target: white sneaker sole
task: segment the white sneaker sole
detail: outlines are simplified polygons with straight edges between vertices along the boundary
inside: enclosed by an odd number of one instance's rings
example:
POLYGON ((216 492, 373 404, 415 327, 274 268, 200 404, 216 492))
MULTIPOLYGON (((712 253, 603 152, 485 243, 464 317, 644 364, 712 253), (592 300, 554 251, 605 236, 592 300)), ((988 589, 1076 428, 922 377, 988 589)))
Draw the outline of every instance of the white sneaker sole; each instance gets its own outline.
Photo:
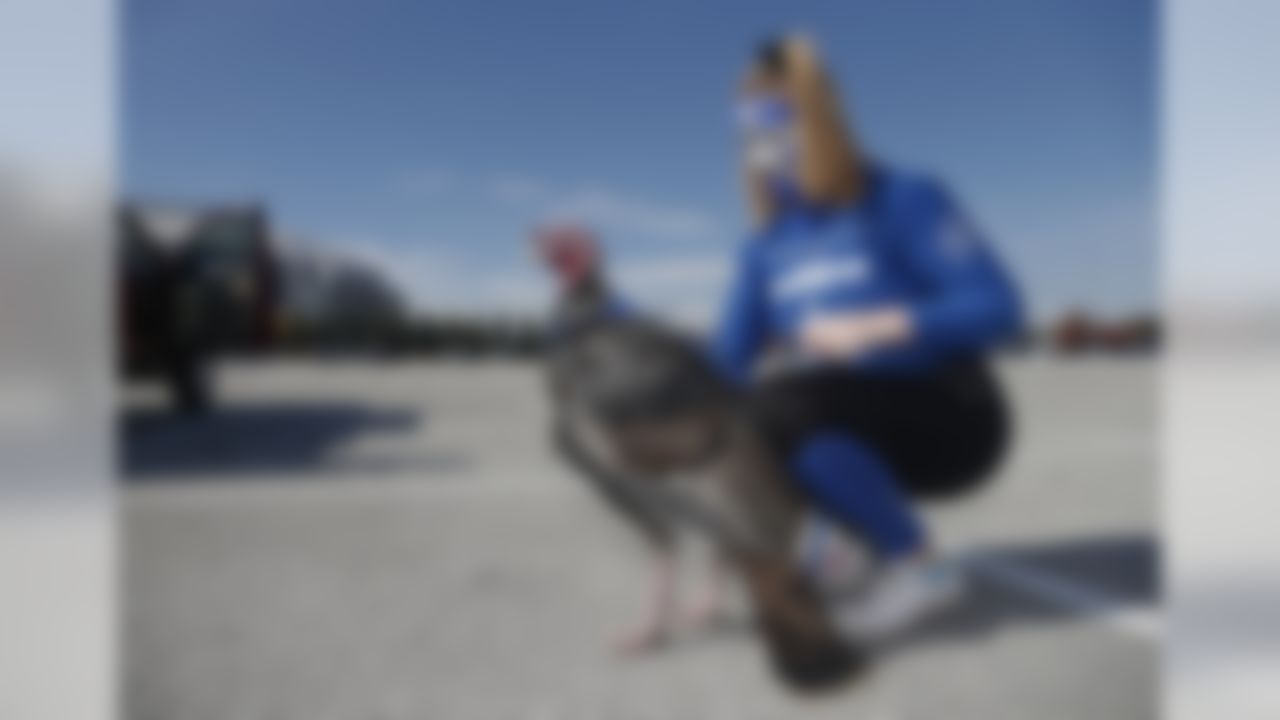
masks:
POLYGON ((911 629, 926 620, 956 605, 966 593, 967 583, 965 577, 958 577, 955 582, 949 584, 947 588, 931 594, 909 610, 905 611, 888 621, 871 622, 863 619, 860 607, 854 606, 842 613, 837 609, 835 620, 840 632, 846 637, 855 642, 866 643, 877 643, 886 641, 911 629))

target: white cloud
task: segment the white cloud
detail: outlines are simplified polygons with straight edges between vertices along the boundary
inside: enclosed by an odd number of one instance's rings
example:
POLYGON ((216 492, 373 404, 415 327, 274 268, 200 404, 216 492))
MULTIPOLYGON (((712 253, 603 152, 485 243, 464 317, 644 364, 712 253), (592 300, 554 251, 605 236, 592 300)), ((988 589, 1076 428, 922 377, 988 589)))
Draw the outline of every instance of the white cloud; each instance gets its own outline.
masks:
POLYGON ((719 289, 726 283, 732 264, 730 258, 715 255, 703 256, 665 256, 650 260, 627 263, 620 266, 617 272, 620 282, 657 291, 686 288, 693 289, 712 288, 719 289))
MULTIPOLYGON (((724 227, 713 215, 697 209, 673 205, 598 185, 589 185, 567 190, 559 189, 540 179, 526 174, 508 171, 495 174, 479 187, 469 189, 485 193, 502 205, 531 215, 540 220, 582 222, 608 231, 625 232, 661 239, 681 240, 704 239, 724 235, 724 227)), ((423 168, 403 175, 396 182, 400 190, 416 197, 434 196, 464 185, 456 173, 443 168, 423 168)))
POLYGON ((719 222, 709 214, 697 210, 660 204, 647 199, 617 192, 603 187, 593 186, 572 191, 559 197, 547 206, 545 213, 552 219, 575 220, 610 228, 654 236, 677 239, 703 238, 719 234, 722 229, 719 222))
MULTIPOLYGON (((550 309, 554 294, 553 283, 534 261, 498 266, 463 253, 458 248, 424 243, 404 246, 367 238, 351 238, 341 241, 286 241, 286 245, 305 245, 311 252, 340 257, 373 269, 399 290, 413 311, 539 315, 550 309)), ((732 265, 730 258, 709 254, 665 255, 651 258, 614 260, 611 269, 617 291, 642 310, 684 326, 702 328, 710 322, 722 298, 732 265)))
MULTIPOLYGON (((376 269, 398 287, 415 310, 432 311, 539 313, 548 307, 553 295, 552 283, 534 261, 494 263, 492 257, 474 254, 467 242, 400 244, 358 239, 340 245, 350 253, 376 269)), ((709 240, 723 236, 724 228, 714 216, 696 209, 674 206, 593 184, 566 191, 536 177, 512 171, 497 173, 476 184, 459 182, 459 176, 445 169, 429 168, 402 177, 401 188, 419 195, 432 195, 454 188, 476 193, 533 219, 583 222, 607 235, 622 233, 658 240, 709 240)), ((703 321, 718 302, 729 271, 729 258, 705 254, 667 254, 646 259, 616 258, 611 269, 621 292, 638 305, 670 318, 703 321)))
POLYGON ((523 174, 507 172, 493 176, 488 185, 489 193, 504 205, 531 213, 544 221, 574 221, 596 226, 603 230, 624 231, 658 238, 677 239, 700 239, 720 235, 723 229, 717 219, 707 213, 694 209, 669 205, 597 185, 591 185, 570 190, 560 190, 541 180, 523 174))
POLYGON ((400 245, 374 240, 356 238, 339 241, 306 242, 311 250, 343 258, 371 268, 397 288, 413 311, 539 314, 548 306, 551 296, 550 282, 542 277, 534 264, 494 270, 489 264, 467 256, 451 248, 429 244, 400 245))

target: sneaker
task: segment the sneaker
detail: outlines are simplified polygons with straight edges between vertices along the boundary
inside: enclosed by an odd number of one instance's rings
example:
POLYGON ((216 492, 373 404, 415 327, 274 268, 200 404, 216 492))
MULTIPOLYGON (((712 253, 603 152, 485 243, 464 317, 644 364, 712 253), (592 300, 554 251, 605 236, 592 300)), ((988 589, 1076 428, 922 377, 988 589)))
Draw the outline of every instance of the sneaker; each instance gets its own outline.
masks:
POLYGON ((907 629, 930 615, 934 614, 957 601, 963 593, 965 584, 962 571, 958 564, 935 559, 914 559, 896 562, 882 571, 864 596, 856 604, 836 610, 836 621, 842 632, 855 641, 872 643, 882 641, 907 629))

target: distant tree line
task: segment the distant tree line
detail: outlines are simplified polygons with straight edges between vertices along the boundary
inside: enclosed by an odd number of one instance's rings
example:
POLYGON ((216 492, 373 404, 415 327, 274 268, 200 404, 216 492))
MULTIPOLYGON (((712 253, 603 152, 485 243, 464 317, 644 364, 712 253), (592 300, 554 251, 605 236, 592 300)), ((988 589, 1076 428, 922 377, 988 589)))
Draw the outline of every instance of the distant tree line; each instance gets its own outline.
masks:
MULTIPOLYGON (((541 318, 523 317, 445 314, 413 316, 402 312, 369 315, 326 316, 307 323, 294 323, 282 344, 283 350, 303 353, 352 352, 391 356, 451 357, 475 359, 491 357, 538 358, 547 346, 547 325, 541 318)), ((1160 322, 1154 314, 1143 314, 1115 319, 1100 318, 1081 311, 1072 311, 1044 325, 1031 329, 1008 344, 1004 350, 1015 354, 1038 353, 1064 357, 1078 357, 1094 355, 1146 355, 1158 351, 1161 333, 1160 322)))
POLYGON ((402 356, 451 357, 474 359, 489 357, 530 358, 540 356, 545 346, 545 331, 542 322, 530 319, 445 316, 411 316, 381 317, 377 323, 335 323, 331 317, 294 323, 282 344, 282 351, 300 353, 361 353, 392 357, 402 356))

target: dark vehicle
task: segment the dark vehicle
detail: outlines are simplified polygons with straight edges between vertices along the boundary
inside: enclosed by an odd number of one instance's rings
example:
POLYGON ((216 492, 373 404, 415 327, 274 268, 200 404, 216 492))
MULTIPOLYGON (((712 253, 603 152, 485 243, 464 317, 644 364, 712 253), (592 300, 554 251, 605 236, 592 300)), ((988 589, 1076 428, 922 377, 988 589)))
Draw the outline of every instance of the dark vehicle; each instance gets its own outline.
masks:
POLYGON ((117 263, 120 370, 129 378, 159 378, 168 385, 175 409, 193 414, 206 410, 212 402, 210 362, 217 352, 257 352, 272 344, 278 295, 277 264, 272 252, 266 214, 257 206, 208 208, 132 204, 120 208, 117 263))

